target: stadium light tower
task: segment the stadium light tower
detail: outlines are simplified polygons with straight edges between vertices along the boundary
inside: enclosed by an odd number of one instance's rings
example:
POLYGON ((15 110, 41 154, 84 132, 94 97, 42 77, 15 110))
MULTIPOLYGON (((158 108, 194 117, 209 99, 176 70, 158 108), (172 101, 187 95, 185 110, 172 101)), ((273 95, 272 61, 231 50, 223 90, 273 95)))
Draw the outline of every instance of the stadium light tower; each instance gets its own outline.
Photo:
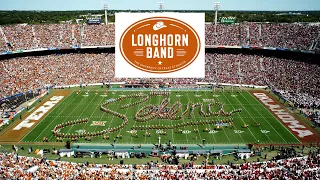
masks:
POLYGON ((163 11, 164 7, 164 2, 158 2, 158 7, 161 13, 163 11))
POLYGON ((215 17, 215 36, 217 33, 217 25, 218 11, 220 8, 220 2, 214 2, 215 17))
POLYGON ((108 22, 107 12, 108 10, 108 4, 109 3, 105 2, 104 1, 103 6, 105 13, 105 23, 107 26, 108 22))

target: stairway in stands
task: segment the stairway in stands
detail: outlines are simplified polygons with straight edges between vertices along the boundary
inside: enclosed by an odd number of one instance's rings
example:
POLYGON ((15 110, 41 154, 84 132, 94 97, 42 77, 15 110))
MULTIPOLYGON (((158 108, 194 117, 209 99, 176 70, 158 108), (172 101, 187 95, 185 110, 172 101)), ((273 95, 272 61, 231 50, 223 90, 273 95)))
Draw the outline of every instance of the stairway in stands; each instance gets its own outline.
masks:
POLYGON ((3 52, 8 51, 9 51, 8 43, 9 45, 9 43, 2 28, 0 26, 0 52, 5 51, 3 52), (2 49, 5 47, 6 47, 6 49, 2 49))

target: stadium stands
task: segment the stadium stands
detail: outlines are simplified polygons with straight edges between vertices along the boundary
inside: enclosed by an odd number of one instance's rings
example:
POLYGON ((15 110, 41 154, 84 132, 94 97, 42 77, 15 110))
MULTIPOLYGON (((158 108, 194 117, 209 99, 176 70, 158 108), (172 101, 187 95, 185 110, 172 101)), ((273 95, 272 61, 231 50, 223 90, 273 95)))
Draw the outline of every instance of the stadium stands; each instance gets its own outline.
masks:
POLYGON ((85 25, 84 28, 84 45, 87 46, 99 46, 114 45, 115 37, 115 28, 113 24, 107 26, 100 24, 98 25, 85 25))
MULTIPOLYGON (((319 66, 291 60, 272 57, 262 57, 258 55, 230 54, 206 54, 206 79, 179 79, 161 80, 173 84, 192 84, 205 81, 222 83, 260 85, 269 85, 278 91, 281 95, 302 107, 312 107, 319 108, 319 88, 320 70, 319 66)), ((29 90, 40 88, 45 86, 81 84, 100 82, 107 80, 120 81, 114 78, 114 54, 74 54, 70 55, 53 55, 38 57, 24 57, 1 61, 1 76, 5 78, 1 79, 0 91, 0 98, 29 90)), ((103 25, 54 24, 32 25, 20 24, 0 27, 0 51, 13 50, 21 50, 43 48, 68 48, 72 46, 98 46, 113 45, 115 36, 115 24, 103 25)), ((290 48, 304 50, 317 50, 320 34, 319 25, 309 24, 297 24, 242 23, 233 25, 217 24, 217 37, 214 33, 214 25, 206 24, 206 45, 247 46, 260 46, 290 48)))
MULTIPOLYGON (((177 87, 183 84, 194 84, 197 82, 212 82, 236 84, 261 85, 267 85, 271 86, 285 97, 298 105, 302 107, 319 108, 320 104, 320 92, 319 88, 320 80, 320 68, 319 66, 293 60, 284 59, 273 57, 262 57, 258 55, 228 54, 206 53, 206 79, 168 79, 158 80, 164 83, 170 83, 173 87, 177 87)), ((3 77, 1 81, 0 90, 0 97, 11 95, 48 86, 63 86, 94 83, 98 83, 111 81, 115 82, 122 81, 126 79, 114 79, 114 53, 108 54, 103 53, 101 54, 75 54, 53 55, 34 57, 20 57, 2 61, 0 66, 3 70, 0 75, 3 77)))
MULTIPOLYGON (((247 46, 274 47, 303 50, 314 50, 320 35, 319 25, 311 24, 293 24, 285 23, 281 24, 259 23, 242 23, 233 25, 217 24, 217 35, 214 34, 214 25, 210 24, 206 24, 206 45, 213 45, 238 46, 244 45, 247 46)), ((89 25, 67 24, 50 24, 36 25, 18 24, 20 25, 1 26, 4 36, 0 31, 0 36, 1 48, 6 39, 12 46, 12 50, 43 48, 63 48, 71 46, 79 46, 82 40, 84 46, 96 46, 113 45, 115 36, 115 28, 114 24, 104 25, 89 25)))
MULTIPOLYGON (((268 85, 283 97, 291 101, 298 107, 320 109, 320 66, 288 58, 272 57, 266 57, 259 55, 206 53, 206 75, 204 79, 155 79, 151 80, 141 79, 114 79, 114 63, 115 57, 114 53, 86 54, 75 53, 37 56, 18 57, 6 60, 0 61, 0 99, 23 92, 43 88, 47 86, 66 86, 78 84, 125 81, 131 83, 137 81, 152 81, 163 84, 168 83, 172 87, 181 88, 187 84, 191 87, 196 87, 196 82, 222 83, 256 85, 268 85)), ((14 153, 0 152, 0 178, 9 179, 27 179, 31 178, 48 179, 164 179, 272 179, 280 177, 284 179, 320 179, 320 153, 310 152, 307 156, 281 160, 271 160, 264 162, 248 163, 224 165, 196 166, 191 163, 183 166, 152 164, 138 166, 133 171, 133 165, 117 165, 81 164, 58 161, 50 161, 45 159, 20 156, 14 153)), ((72 46, 99 46, 114 45, 115 37, 115 24, 103 25, 52 24, 34 25, 20 24, 16 25, 0 26, 0 52, 44 48, 68 48, 72 46)), ((205 25, 206 32, 205 36, 207 45, 242 46, 276 47, 303 50, 320 51, 320 30, 319 25, 299 24, 242 23, 231 25, 217 24, 217 35, 214 34, 214 25, 210 24, 205 25)), ((10 103, 15 106, 20 105, 25 99, 17 97, 15 101, 10 103)), ((307 112, 313 120, 319 120, 319 113, 307 112)), ((27 99, 32 98, 39 94, 29 93, 27 99)))
POLYGON ((206 26, 206 45, 211 45, 242 46, 240 45, 248 46, 271 47, 275 47, 292 49, 305 50, 314 50, 313 46, 320 34, 319 29, 319 25, 301 24, 290 24, 286 23, 282 24, 256 23, 243 23, 239 24, 231 25, 217 24, 217 38, 215 38, 214 31, 214 25, 208 24, 206 26))
POLYGON ((188 163, 181 165, 163 165, 151 162, 145 165, 104 165, 83 163, 85 164, 48 160, 44 158, 24 157, 14 153, 0 153, 0 177, 6 179, 27 179, 31 178, 48 179, 276 179, 280 177, 283 179, 320 179, 320 173, 319 167, 320 161, 320 154, 315 151, 310 151, 307 156, 297 157, 279 160, 274 159, 263 162, 246 163, 238 164, 231 163, 230 165, 193 165, 193 163, 188 163))

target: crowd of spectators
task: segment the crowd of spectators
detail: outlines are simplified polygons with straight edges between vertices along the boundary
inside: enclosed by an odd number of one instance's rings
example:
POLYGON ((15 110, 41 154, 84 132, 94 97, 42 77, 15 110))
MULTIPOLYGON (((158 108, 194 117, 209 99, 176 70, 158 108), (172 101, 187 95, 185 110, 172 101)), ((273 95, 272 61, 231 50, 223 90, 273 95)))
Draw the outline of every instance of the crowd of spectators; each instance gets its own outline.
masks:
POLYGON ((47 179, 279 179, 320 179, 320 156, 319 152, 310 150, 307 156, 296 157, 276 160, 275 158, 261 162, 245 162, 240 164, 230 163, 222 165, 194 165, 191 163, 180 165, 168 165, 151 162, 145 165, 117 165, 78 163, 74 163, 61 161, 47 160, 45 157, 41 158, 19 156, 15 151, 11 153, 3 152, 0 155, 0 177, 6 179, 28 179, 32 178, 47 179))
POLYGON ((217 24, 217 34, 215 34, 215 25, 211 24, 206 24, 206 45, 211 45, 241 46, 242 45, 249 46, 272 47, 276 47, 292 49, 305 50, 313 50, 314 44, 319 37, 320 34, 319 25, 312 24, 302 24, 296 23, 292 24, 286 23, 281 24, 261 23, 243 23, 239 24, 229 25, 221 24, 217 24))
POLYGON ((62 55, 52 55, 36 57, 22 57, 6 60, 0 62, 0 73, 2 77, 0 84, 0 98, 7 96, 12 95, 30 90, 34 90, 48 86, 64 86, 76 84, 87 84, 97 82, 102 82, 106 79, 111 79, 114 75, 114 54, 66 54, 62 55))
MULTIPOLYGON (((291 60, 272 57, 262 57, 258 55, 228 54, 206 54, 206 79, 169 79, 153 80, 164 84, 168 83, 179 87, 183 84, 194 84, 198 82, 212 82, 236 84, 261 85, 269 85, 287 99, 293 102, 298 106, 306 108, 319 108, 320 104, 319 96, 320 70, 319 66, 291 60)), ((52 86, 70 85, 75 84, 99 83, 105 80, 112 81, 132 81, 127 79, 114 79, 114 54, 73 54, 71 55, 53 55, 38 57, 26 57, 7 60, 0 63, 1 72, 0 98, 28 90, 43 87, 47 85, 52 86)), ((115 38, 115 24, 102 25, 55 24, 29 25, 25 24, 0 26, 0 51, 11 50, 43 48, 63 48, 82 45, 88 46, 113 45, 115 38)), ((294 23, 290 24, 248 23, 229 25, 217 23, 217 34, 214 33, 216 27, 212 24, 206 24, 206 44, 239 46, 244 45, 279 47, 294 48, 306 50, 315 45, 320 36, 319 25, 294 23)))
POLYGON ((263 58, 262 66, 264 72, 264 76, 267 84, 273 87, 273 89, 277 91, 284 97, 292 102, 297 106, 304 108, 320 108, 320 90, 319 86, 320 82, 320 66, 315 64, 310 64, 298 61, 294 61, 286 59, 282 59, 271 57, 263 58))
POLYGON ((233 25, 217 24, 216 35, 215 32, 215 26, 211 24, 206 24, 205 29, 205 35, 206 45, 216 45, 239 46, 240 44, 240 36, 239 25, 233 25))
MULTIPOLYGON (((24 24, 19 25, 5 26, 1 29, 3 29, 3 33, 4 32, 8 42, 10 43, 9 48, 9 49, 13 50, 17 50, 32 49, 36 48, 37 43, 33 40, 35 40, 33 32, 34 32, 33 26, 31 26, 24 24)), ((44 26, 43 25, 41 29, 43 29, 46 27, 44 26)))
MULTIPOLYGON (((49 24, 37 25, 20 24, 16 25, 4 26, 1 27, 4 34, 8 43, 8 50, 24 50, 42 48, 68 48, 71 46, 80 46, 80 30, 78 25, 74 24, 49 24)), ((1 40, 6 43, 3 35, 0 33, 1 40)))
MULTIPOLYGON (((216 35, 215 32, 215 25, 211 24, 206 24, 205 29, 206 45, 213 45, 240 46, 242 45, 251 46, 276 47, 303 50, 314 50, 316 43, 320 36, 319 25, 313 24, 287 23, 278 24, 268 23, 247 23, 234 24, 230 25, 224 24, 217 24, 216 35)), ((0 26, 0 49, 8 49, 1 46, 7 47, 6 46, 4 38, 10 43, 9 50, 19 50, 41 48, 65 48, 71 46, 78 46, 82 43, 85 46, 97 46, 114 45, 115 35, 115 24, 110 24, 106 25, 102 24, 97 25, 63 24, 45 24, 37 25, 20 24, 16 25, 0 26), (5 34, 3 35, 1 31, 5 34)))
POLYGON ((98 25, 85 25, 84 28, 84 35, 83 33, 84 45, 87 46, 99 46, 114 45, 115 37, 115 28, 114 24, 104 25, 100 24, 98 25))
POLYGON ((319 37, 320 31, 319 25, 310 25, 294 23, 295 24, 262 24, 262 45, 268 47, 279 47, 292 49, 307 50, 312 46, 313 41, 319 37))
MULTIPOLYGON (((270 86, 284 97, 302 108, 319 108, 320 104, 320 91, 319 87, 320 81, 320 67, 314 64, 310 64, 290 59, 284 59, 276 57, 264 57, 259 55, 229 54, 206 53, 206 76, 202 79, 197 78, 169 79, 154 79, 145 81, 151 81, 155 84, 170 84, 171 87, 179 88, 188 85, 192 86, 198 82, 240 84, 264 86, 266 85, 270 86)), ((63 86, 85 84, 107 82, 127 81, 129 84, 136 81, 136 79, 118 79, 114 78, 114 62, 115 58, 113 53, 104 53, 100 54, 74 54, 52 55, 33 57, 20 57, 2 61, 0 63, 0 74, 2 78, 0 88, 0 98, 26 91, 45 87, 46 86, 63 86)))

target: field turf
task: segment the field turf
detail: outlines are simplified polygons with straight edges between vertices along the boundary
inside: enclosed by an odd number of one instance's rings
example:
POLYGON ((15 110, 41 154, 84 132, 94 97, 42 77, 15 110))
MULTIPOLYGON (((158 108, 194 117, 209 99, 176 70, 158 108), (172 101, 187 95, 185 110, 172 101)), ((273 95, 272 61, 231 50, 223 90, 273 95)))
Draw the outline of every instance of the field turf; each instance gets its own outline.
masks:
MULTIPOLYGON (((122 139, 117 139, 117 143, 136 144, 149 144, 158 142, 158 137, 161 136, 161 142, 167 142, 170 140, 175 144, 200 144, 204 138, 207 144, 247 144, 253 142, 279 144, 290 144, 299 143, 299 140, 285 127, 257 100, 247 91, 237 93, 235 92, 187 91, 171 91, 169 108, 176 102, 179 101, 183 104, 182 110, 184 110, 189 101, 204 103, 204 111, 208 111, 207 105, 211 102, 204 102, 204 99, 214 99, 214 101, 223 103, 225 111, 229 112, 235 109, 243 109, 238 113, 233 113, 231 117, 234 123, 234 127, 224 127, 219 130, 214 130, 215 126, 213 124, 207 125, 189 126, 182 128, 183 133, 178 133, 178 129, 174 129, 166 130, 167 135, 159 135, 157 130, 147 130, 151 133, 151 137, 143 136, 147 131, 137 131, 138 137, 133 137, 130 132, 133 126, 146 125, 172 125, 189 121, 196 121, 218 119, 222 120, 228 117, 220 116, 204 117, 199 114, 199 107, 195 109, 192 119, 185 116, 182 120, 172 120, 154 119, 144 123, 135 121, 133 117, 139 109, 148 104, 159 104, 164 98, 163 96, 153 97, 141 104, 130 108, 120 109, 120 105, 131 103, 138 100, 131 98, 108 105, 111 110, 116 111, 127 116, 129 120, 128 124, 118 132, 109 134, 110 140, 105 140, 101 136, 93 137, 91 142, 100 143, 112 143, 117 134, 122 134, 122 139), (243 128, 243 124, 248 124, 249 128, 243 128), (210 132, 202 132, 207 128, 210 132), (194 129, 199 129, 199 132, 195 132, 194 129), (256 126, 258 121, 261 126, 256 126)), ((56 138, 53 134, 54 127, 58 124, 83 118, 89 118, 88 122, 84 124, 77 124, 61 129, 61 133, 72 133, 76 134, 80 130, 88 132, 100 131, 106 128, 115 127, 119 126, 123 122, 120 118, 104 112, 100 109, 100 105, 107 100, 131 94, 140 93, 148 94, 150 91, 137 90, 117 91, 108 91, 107 96, 104 95, 104 91, 100 88, 98 94, 92 91, 86 96, 86 90, 82 89, 79 95, 74 91, 65 99, 62 101, 33 128, 22 140, 24 142, 38 142, 42 141, 43 137, 47 137, 50 141, 55 142, 56 138), (105 121, 104 126, 91 126, 94 121, 105 121)), ((218 111, 220 107, 213 107, 211 111, 218 111)), ((82 137, 77 142, 87 142, 82 137)))

